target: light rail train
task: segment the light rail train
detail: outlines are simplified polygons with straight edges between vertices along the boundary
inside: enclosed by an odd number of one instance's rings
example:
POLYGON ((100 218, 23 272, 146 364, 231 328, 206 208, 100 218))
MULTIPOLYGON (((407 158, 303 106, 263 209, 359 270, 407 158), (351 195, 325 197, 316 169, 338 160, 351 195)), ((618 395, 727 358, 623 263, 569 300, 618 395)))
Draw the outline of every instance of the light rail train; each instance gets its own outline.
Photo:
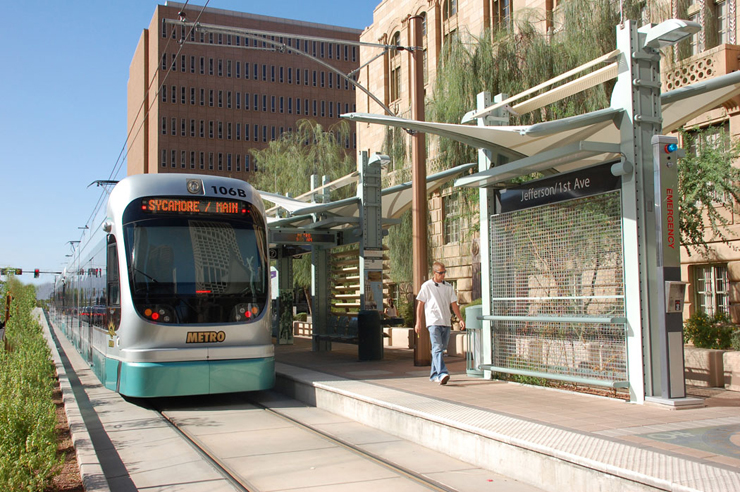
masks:
POLYGON ((70 265, 56 282, 51 313, 106 387, 129 397, 157 397, 253 391, 271 388, 275 381, 274 348, 271 335, 269 256, 264 208, 260 195, 246 182, 222 177, 181 174, 149 174, 126 177, 111 190, 102 231, 79 245, 70 265))

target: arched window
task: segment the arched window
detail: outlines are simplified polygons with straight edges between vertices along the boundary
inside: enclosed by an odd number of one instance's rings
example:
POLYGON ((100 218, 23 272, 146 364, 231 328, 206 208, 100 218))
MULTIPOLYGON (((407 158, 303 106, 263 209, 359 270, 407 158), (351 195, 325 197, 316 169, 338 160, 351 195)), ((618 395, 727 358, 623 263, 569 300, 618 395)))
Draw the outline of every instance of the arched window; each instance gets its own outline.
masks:
MULTIPOLYGON (((388 92, 389 102, 399 99, 400 95, 401 82, 400 78, 401 64, 399 50, 391 47, 389 61, 389 85, 388 92)), ((397 31, 391 38, 391 45, 396 46, 400 46, 400 32, 397 31)))

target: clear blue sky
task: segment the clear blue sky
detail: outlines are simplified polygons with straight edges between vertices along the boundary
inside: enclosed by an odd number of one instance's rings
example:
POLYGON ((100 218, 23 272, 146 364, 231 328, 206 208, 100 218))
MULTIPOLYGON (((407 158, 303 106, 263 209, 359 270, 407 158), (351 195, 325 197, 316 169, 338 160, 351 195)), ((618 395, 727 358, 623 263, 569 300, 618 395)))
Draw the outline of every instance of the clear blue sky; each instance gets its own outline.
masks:
MULTIPOLYGON (((123 147, 126 135, 127 84, 129 65, 142 30, 148 26, 158 1, 152 0, 126 0, 18 1, 0 0, 4 20, 0 35, 0 202, 0 267, 12 266, 25 269, 20 281, 37 284, 53 281, 53 275, 43 275, 37 280, 33 280, 32 269, 57 271, 62 269, 71 250, 68 242, 90 232, 77 229, 87 223, 101 195, 101 188, 86 186, 95 180, 108 179, 123 147)), ((268 2, 228 0, 210 0, 210 7, 362 29, 372 23, 372 11, 382 0, 283 0, 268 2)), ((207 0, 199 0, 188 5, 203 5, 207 0)), ((125 177, 125 163, 117 179, 125 177)))

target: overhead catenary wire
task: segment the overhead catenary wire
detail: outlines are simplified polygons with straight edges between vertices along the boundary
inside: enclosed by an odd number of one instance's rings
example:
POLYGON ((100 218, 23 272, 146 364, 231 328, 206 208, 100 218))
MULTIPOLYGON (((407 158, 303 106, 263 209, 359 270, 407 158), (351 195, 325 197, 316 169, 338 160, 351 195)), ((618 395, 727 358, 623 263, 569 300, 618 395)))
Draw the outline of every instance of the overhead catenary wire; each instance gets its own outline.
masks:
MULTIPOLYGON (((170 20, 165 20, 171 24, 189 26, 195 28, 196 32, 228 34, 242 36, 275 46, 281 51, 290 51, 298 55, 306 57, 330 70, 340 76, 367 95, 390 115, 395 116, 397 115, 371 92, 352 77, 338 69, 303 50, 293 48, 280 41, 274 41, 266 36, 277 37, 299 38, 291 34, 233 27, 204 24, 170 20)), ((340 42, 344 44, 354 44, 363 46, 380 47, 386 50, 390 48, 402 50, 413 51, 417 48, 393 45, 389 45, 373 43, 353 42, 328 38, 300 36, 301 39, 335 43, 340 42)), ((187 43, 191 44, 202 44, 200 43, 187 43)))
MULTIPOLYGON (((152 99, 152 103, 146 106, 148 94, 161 69, 158 63, 158 67, 153 75, 145 92, 145 96, 140 105, 136 115, 133 121, 136 121, 141 113, 143 108, 146 107, 145 113, 141 122, 136 129, 136 133, 131 136, 134 129, 133 125, 129 130, 121 150, 106 181, 112 181, 117 177, 120 170, 128 155, 129 141, 134 142, 138 136, 148 116, 150 109, 158 100, 159 94, 167 79, 172 70, 172 64, 168 64, 167 72, 165 74, 162 81, 152 99)), ((94 229, 92 222, 99 212, 104 203, 110 189, 103 185, 103 189, 95 205, 91 214, 85 224, 90 229, 94 229)), ((175 55, 175 58, 179 55, 185 45, 184 40, 192 34, 192 28, 179 42, 180 47, 175 55)), ((198 21, 211 0, 206 0, 197 17, 196 22, 198 21)), ((168 40, 165 46, 165 52, 167 49, 174 36, 168 35, 168 40)), ((181 10, 180 15, 184 14, 186 8, 189 0, 187 0, 181 10)), ((81 241, 84 237, 84 230, 80 237, 81 241)), ((85 244, 80 253, 88 246, 85 244)), ((173 26, 173 35, 176 29, 173 26)))

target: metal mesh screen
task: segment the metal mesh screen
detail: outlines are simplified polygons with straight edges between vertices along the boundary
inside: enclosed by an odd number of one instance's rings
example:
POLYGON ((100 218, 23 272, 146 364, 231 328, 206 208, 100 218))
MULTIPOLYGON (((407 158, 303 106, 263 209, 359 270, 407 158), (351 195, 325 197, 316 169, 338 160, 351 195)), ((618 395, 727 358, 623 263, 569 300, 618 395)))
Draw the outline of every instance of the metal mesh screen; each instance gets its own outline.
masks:
POLYGON ((593 322, 597 318, 612 318, 625 317, 620 191, 491 217, 491 282, 492 302, 491 315, 518 318, 492 321, 493 366, 593 379, 626 380, 626 340, 624 324, 593 322))

